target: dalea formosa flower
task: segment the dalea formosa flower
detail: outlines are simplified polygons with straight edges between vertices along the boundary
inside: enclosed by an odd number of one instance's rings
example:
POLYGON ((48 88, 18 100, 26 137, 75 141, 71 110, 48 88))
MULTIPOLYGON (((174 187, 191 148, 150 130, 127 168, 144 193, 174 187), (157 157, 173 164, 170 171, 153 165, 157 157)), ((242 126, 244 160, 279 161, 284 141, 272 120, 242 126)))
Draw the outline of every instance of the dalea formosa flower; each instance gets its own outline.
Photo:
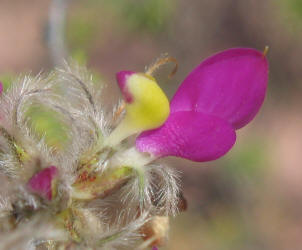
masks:
POLYGON ((200 162, 215 160, 227 153, 235 143, 237 130, 248 124, 256 115, 264 100, 268 77, 268 64, 265 52, 247 48, 236 48, 223 51, 206 59, 187 76, 170 102, 152 74, 159 65, 166 62, 175 62, 174 58, 162 57, 149 67, 145 73, 138 73, 131 71, 122 71, 117 74, 117 82, 122 94, 121 100, 116 103, 108 103, 107 84, 93 82, 91 75, 84 69, 78 66, 68 66, 63 70, 56 70, 48 76, 24 77, 13 83, 11 87, 0 96, 0 200, 0 249, 156 249, 166 242, 169 226, 169 218, 186 209, 186 202, 179 187, 178 176, 172 168, 156 160, 168 156, 173 156, 200 162), (31 111, 33 107, 51 112, 60 126, 65 142, 50 143, 47 131, 39 132, 33 120, 31 111))
POLYGON ((136 143, 136 147, 143 152, 148 152, 157 157, 169 156, 169 155, 181 157, 196 161, 207 161, 216 159, 228 152, 235 142, 236 138, 235 130, 240 129, 252 120, 262 105, 265 96, 268 77, 268 67, 266 58, 263 53, 257 51, 252 49, 231 49, 226 51, 219 53, 205 60, 187 76, 172 99, 170 107, 171 111, 170 116, 163 126, 156 130, 145 132, 139 136, 136 143))

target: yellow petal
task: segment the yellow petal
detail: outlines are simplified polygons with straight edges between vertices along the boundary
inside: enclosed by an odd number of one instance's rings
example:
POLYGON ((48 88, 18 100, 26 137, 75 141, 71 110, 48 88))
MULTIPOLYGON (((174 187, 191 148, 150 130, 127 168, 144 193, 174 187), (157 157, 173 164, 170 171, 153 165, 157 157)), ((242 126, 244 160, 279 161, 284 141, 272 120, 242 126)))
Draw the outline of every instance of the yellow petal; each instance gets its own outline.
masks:
POLYGON ((113 146, 132 134, 139 133, 146 130, 154 129, 162 125, 168 117, 170 111, 169 100, 159 86, 154 78, 148 75, 141 73, 127 72, 119 72, 117 78, 123 94, 126 99, 127 97, 126 106, 126 113, 123 120, 107 139, 106 144, 113 146), (119 74, 123 74, 123 76, 119 78, 119 74))

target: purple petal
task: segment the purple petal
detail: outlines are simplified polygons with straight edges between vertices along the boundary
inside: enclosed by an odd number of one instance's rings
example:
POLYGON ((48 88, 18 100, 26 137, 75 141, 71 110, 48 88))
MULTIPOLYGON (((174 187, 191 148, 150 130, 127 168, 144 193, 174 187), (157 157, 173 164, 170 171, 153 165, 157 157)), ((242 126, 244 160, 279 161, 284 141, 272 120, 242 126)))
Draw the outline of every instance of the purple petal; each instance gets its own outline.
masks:
POLYGON ((192 110, 215 115, 228 121, 235 129, 239 129, 251 121, 258 111, 263 102, 265 96, 268 78, 268 63, 266 58, 263 53, 253 49, 243 48, 236 48, 223 51, 210 57, 205 60, 187 76, 174 96, 171 102, 171 112, 184 111, 188 111, 192 110))
POLYGON ((129 103, 131 103, 133 98, 132 96, 129 92, 127 88, 127 81, 128 77, 135 73, 136 72, 128 71, 121 71, 116 74, 116 78, 119 86, 126 102, 129 103))
POLYGON ((158 157, 171 156, 176 156, 189 159, 195 161, 208 161, 216 159, 222 156, 229 151, 234 144, 236 139, 236 135, 234 130, 230 124, 223 119, 209 114, 204 114, 199 112, 189 111, 179 111, 171 114, 163 126, 154 130, 144 132, 136 139, 136 148, 142 152, 148 152, 158 157))
POLYGON ((3 91, 3 85, 1 81, 0 82, 0 95, 3 91))
POLYGON ((57 176, 58 172, 57 168, 55 166, 51 166, 42 170, 36 174, 29 180, 28 185, 31 190, 37 193, 44 198, 50 200, 53 198, 52 195, 52 184, 55 177, 57 176))

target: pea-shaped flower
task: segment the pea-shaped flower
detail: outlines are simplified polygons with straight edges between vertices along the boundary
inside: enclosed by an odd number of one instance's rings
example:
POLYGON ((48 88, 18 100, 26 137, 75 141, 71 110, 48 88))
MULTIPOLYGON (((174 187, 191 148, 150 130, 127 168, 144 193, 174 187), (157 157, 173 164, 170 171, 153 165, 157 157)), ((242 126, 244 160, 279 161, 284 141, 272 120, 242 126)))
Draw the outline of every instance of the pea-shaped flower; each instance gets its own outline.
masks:
POLYGON ((214 160, 222 156, 230 150, 234 144, 236 139, 236 130, 241 128, 250 122, 255 116, 263 103, 266 91, 268 78, 268 64, 265 53, 260 52, 254 49, 244 48, 236 48, 223 51, 212 56, 206 59, 189 74, 183 82, 172 99, 170 105, 170 115, 164 124, 160 127, 156 129, 144 132, 136 139, 136 147, 139 151, 150 153, 153 158, 157 158, 167 156, 176 156, 199 162, 214 160))

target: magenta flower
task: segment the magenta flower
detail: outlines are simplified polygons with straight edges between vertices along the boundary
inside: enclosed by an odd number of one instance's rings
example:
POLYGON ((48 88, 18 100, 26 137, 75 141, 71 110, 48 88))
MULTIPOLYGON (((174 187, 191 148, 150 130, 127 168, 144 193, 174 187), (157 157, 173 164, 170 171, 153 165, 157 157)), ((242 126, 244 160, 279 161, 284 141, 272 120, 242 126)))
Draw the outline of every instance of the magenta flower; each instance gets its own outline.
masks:
POLYGON ((53 197, 54 199, 55 193, 55 180, 58 174, 58 170, 55 166, 51 166, 44 169, 37 173, 32 177, 31 178, 28 183, 28 186, 31 190, 47 200, 52 200, 53 197))
POLYGON ((143 132, 136 140, 136 148, 142 152, 147 152, 155 157, 176 156, 200 162, 213 160, 222 156, 230 150, 236 141, 236 130, 241 128, 250 122, 255 116, 263 103, 266 91, 268 78, 268 63, 265 54, 254 49, 244 48, 236 48, 223 51, 212 56, 206 59, 189 74, 183 82, 172 99, 170 106, 171 113, 165 123, 160 127, 156 129, 143 132))

